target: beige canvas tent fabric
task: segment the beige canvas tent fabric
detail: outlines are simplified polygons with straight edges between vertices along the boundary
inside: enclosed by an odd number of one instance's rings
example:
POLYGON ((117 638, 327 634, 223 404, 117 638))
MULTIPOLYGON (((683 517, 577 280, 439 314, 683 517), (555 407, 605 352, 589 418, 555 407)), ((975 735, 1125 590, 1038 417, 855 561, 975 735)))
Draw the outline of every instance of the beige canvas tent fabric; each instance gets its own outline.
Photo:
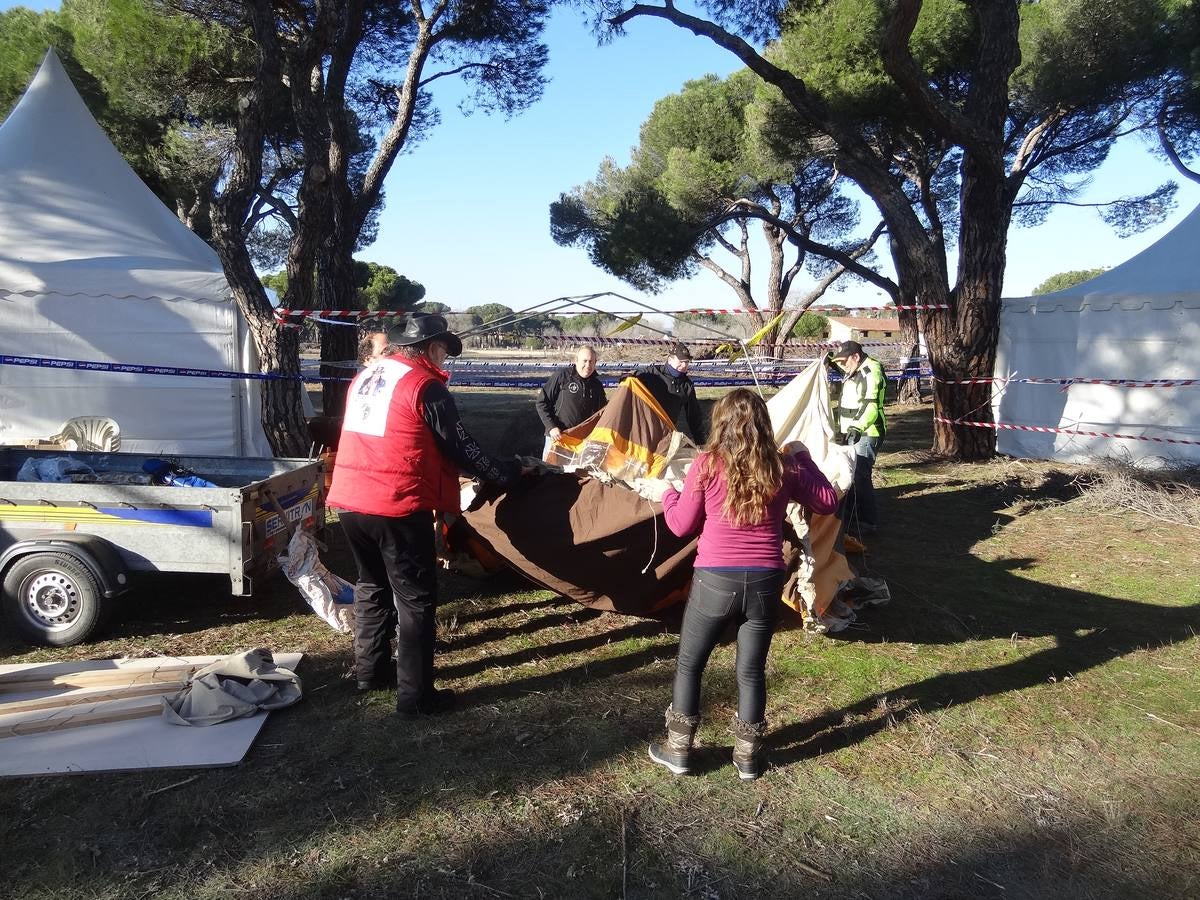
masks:
MULTIPOLYGON (((855 461, 853 449, 834 444, 834 421, 823 363, 818 359, 767 402, 776 440, 783 447, 798 443, 808 450, 814 461, 841 496, 852 486, 855 461)), ((806 628, 821 631, 839 624, 827 615, 840 590, 856 577, 838 546, 840 523, 836 515, 810 515, 806 520, 802 510, 794 506, 788 509, 788 520, 800 543, 792 550, 800 557, 793 562, 793 572, 784 590, 784 602, 804 616, 806 628)))

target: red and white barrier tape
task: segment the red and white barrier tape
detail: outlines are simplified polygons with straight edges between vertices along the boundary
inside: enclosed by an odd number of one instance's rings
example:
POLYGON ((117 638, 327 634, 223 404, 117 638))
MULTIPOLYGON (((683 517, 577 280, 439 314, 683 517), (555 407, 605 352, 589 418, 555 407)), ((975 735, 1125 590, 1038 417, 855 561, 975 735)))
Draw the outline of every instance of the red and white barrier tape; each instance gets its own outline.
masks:
MULTIPOLYGON (((675 338, 636 338, 614 337, 588 337, 576 335, 547 335, 542 339, 561 344, 624 344, 647 345, 672 345, 680 341, 675 338)), ((814 348, 827 349, 840 346, 840 342, 790 342, 780 345, 787 348, 814 348)), ((698 337, 687 339, 681 342, 689 345, 708 344, 732 344, 738 342, 732 338, 717 338, 698 337)), ((862 347, 901 347, 899 343, 880 341, 860 341, 862 347)))
POLYGON ((1067 429, 1043 426, 1024 425, 1005 423, 988 423, 935 416, 934 421, 945 424, 1004 430, 1012 430, 1043 433, 1049 433, 1108 438, 1113 439, 1135 440, 1167 444, 1200 446, 1200 441, 1114 433, 1099 432, 1076 429, 1067 429))
POLYGON ((302 309, 295 309, 279 308, 274 311, 277 319, 288 317, 348 318, 365 319, 398 316, 404 315, 404 312, 389 310, 372 311, 368 310, 302 309))
MULTIPOLYGON (((365 319, 405 315, 402 311, 387 310, 379 311, 323 309, 297 309, 279 308, 274 311, 277 318, 302 317, 365 319)), ((858 312, 867 311, 876 312, 949 310, 950 304, 903 304, 885 307, 817 306, 808 308, 803 312, 858 312)), ((658 312, 642 310, 613 313, 609 315, 640 315, 650 314, 673 315, 727 315, 748 314, 771 315, 771 310, 751 310, 740 308, 714 309, 699 308, 658 312)))
MULTIPOLYGON (((950 309, 950 304, 902 304, 900 305, 855 307, 851 306, 827 305, 807 307, 804 312, 828 313, 869 311, 887 313, 897 311, 929 311, 950 309)), ((771 311, 765 309, 751 310, 740 308, 715 309, 699 308, 670 311, 670 314, 715 315, 748 314, 759 314, 765 317, 771 315, 771 311)), ((795 310, 786 309, 782 311, 790 312, 795 310)))

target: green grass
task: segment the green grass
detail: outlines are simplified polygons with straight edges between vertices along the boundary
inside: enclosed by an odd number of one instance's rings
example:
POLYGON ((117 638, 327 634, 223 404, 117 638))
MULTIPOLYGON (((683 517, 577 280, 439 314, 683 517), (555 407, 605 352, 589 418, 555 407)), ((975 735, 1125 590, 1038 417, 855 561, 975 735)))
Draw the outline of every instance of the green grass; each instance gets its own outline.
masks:
MULTIPOLYGON (((387 694, 358 695, 346 678, 349 643, 307 613, 288 584, 270 582, 252 602, 231 598, 218 579, 165 580, 138 590, 100 642, 67 650, 32 649, 0 637, 5 662, 114 656, 133 651, 199 655, 255 646, 304 651, 305 701, 271 717, 245 762, 236 769, 12 780, 0 784, 1 897, 610 897, 1190 897, 1200 895, 1200 647, 1196 639, 1198 536, 1131 516, 1100 516, 1075 510, 1069 472, 1049 465, 1007 462, 968 467, 927 458, 929 410, 892 410, 892 432, 878 471, 885 530, 858 565, 888 580, 894 600, 836 638, 779 632, 769 662, 770 771, 758 783, 740 783, 728 762, 734 694, 732 645, 715 651, 704 685, 699 775, 676 780, 645 760, 645 743, 659 734, 673 670, 677 626, 592 612, 511 579, 444 578, 439 659, 443 682, 461 691, 463 710, 415 724, 397 721, 387 694)), ((469 425, 490 449, 529 435, 530 396, 471 390, 460 397, 469 425)), ((327 562, 347 576, 351 567, 335 528, 327 562)))

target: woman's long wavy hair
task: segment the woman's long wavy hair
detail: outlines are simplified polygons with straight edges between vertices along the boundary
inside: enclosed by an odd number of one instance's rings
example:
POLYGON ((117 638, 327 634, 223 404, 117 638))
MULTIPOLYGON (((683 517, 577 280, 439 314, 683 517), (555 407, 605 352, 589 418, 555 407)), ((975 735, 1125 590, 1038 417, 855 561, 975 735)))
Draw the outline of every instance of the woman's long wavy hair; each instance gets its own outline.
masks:
POLYGON ((718 465, 724 474, 727 490, 723 511, 724 516, 735 528, 757 524, 765 518, 767 505, 783 485, 783 465, 765 403, 756 393, 744 388, 737 388, 720 398, 714 405, 711 416, 711 431, 704 449, 708 452, 706 478, 714 474, 718 465))

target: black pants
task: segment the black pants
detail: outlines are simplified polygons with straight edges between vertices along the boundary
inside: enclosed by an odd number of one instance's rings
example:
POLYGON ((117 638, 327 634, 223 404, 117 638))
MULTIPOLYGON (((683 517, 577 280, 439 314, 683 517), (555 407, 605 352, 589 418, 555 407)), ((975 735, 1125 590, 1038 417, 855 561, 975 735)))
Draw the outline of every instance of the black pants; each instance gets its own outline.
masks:
POLYGON ((390 633, 395 632, 397 647, 396 663, 398 707, 414 708, 433 694, 437 596, 436 559, 433 512, 425 511, 402 517, 389 517, 342 511, 339 517, 358 568, 358 578, 354 593, 355 627, 355 673, 359 681, 386 681, 391 661, 390 633))
POLYGON ((696 569, 682 624, 672 704, 675 711, 686 716, 698 715, 701 678, 711 652, 728 624, 735 621, 738 627, 736 665, 738 688, 738 718, 753 725, 764 720, 766 702, 765 663, 779 614, 778 606, 786 574, 784 570, 718 570, 696 569))

